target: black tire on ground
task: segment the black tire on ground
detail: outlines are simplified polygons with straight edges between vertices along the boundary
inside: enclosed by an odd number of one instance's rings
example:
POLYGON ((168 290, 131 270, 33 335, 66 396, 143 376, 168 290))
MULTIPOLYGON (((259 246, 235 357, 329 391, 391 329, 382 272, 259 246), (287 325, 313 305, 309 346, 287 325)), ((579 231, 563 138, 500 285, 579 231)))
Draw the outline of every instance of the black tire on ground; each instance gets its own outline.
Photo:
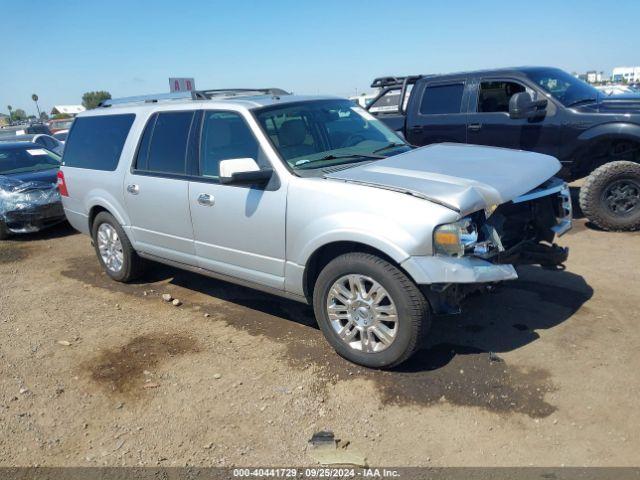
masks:
POLYGON ((608 207, 604 197, 606 193, 619 182, 626 182, 631 185, 635 185, 640 189, 640 164, 629 161, 614 161, 603 165, 594 170, 587 178, 580 190, 579 199, 580 206, 586 218, 601 228, 607 230, 617 230, 621 231, 634 230, 640 228, 640 203, 627 214, 617 214, 608 207))
POLYGON ((387 261, 375 255, 363 253, 349 253, 337 257, 324 267, 316 281, 313 294, 313 305, 317 321, 326 339, 339 354, 350 361, 367 367, 378 368, 388 368, 396 366, 408 359, 420 348, 423 337, 430 327, 431 315, 429 304, 419 289, 407 275, 387 261), (332 326, 326 307, 330 289, 338 279, 349 274, 359 274, 369 277, 379 283, 388 293, 393 300, 398 314, 398 328, 395 339, 385 350, 371 353, 352 348, 342 340, 332 326))
POLYGON ((144 267, 144 261, 137 255, 124 231, 118 222, 110 213, 104 211, 99 213, 95 218, 92 225, 92 235, 94 246, 99 262, 107 274, 114 280, 125 283, 137 279, 142 275, 144 267), (123 265, 119 272, 115 273, 108 269, 103 261, 98 248, 97 233, 100 226, 105 223, 109 224, 116 230, 122 246, 123 256, 123 265))
POLYGON ((6 226, 2 220, 0 220, 0 240, 4 240, 8 238, 9 237, 9 233, 6 227, 6 226))

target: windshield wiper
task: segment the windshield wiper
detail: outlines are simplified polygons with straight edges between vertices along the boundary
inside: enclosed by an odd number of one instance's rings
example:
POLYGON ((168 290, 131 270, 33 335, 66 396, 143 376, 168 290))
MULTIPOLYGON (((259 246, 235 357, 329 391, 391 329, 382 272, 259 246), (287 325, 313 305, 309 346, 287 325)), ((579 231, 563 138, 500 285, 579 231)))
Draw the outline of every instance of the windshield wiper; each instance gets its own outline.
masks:
POLYGON ((296 164, 295 167, 298 168, 304 168, 308 165, 322 161, 330 160, 345 159, 360 158, 377 160, 387 158, 381 155, 365 154, 358 154, 340 155, 330 154, 323 157, 317 159, 302 161, 300 161, 304 163, 296 164))
POLYGON ((596 102, 597 100, 597 98, 585 98, 569 103, 567 106, 567 108, 578 105, 578 104, 585 103, 596 102))
POLYGON ((402 143, 394 142, 392 142, 388 144, 373 151, 372 153, 375 154, 391 148, 398 147, 406 146, 406 144, 402 143))

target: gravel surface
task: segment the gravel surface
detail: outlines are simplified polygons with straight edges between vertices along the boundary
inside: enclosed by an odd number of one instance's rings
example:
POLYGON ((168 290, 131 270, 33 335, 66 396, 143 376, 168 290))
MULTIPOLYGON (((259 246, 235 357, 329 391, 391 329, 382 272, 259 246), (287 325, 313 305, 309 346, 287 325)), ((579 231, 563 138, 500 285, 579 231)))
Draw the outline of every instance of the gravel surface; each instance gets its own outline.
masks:
POLYGON ((140 283, 116 284, 101 272, 89 239, 65 227, 0 242, 0 466, 190 465, 217 466, 311 465, 317 460, 307 442, 316 431, 331 429, 350 458, 364 458, 371 465, 491 466, 502 465, 571 465, 632 466, 640 464, 639 408, 640 233, 608 233, 595 230, 578 219, 574 230, 560 240, 572 250, 565 271, 550 271, 532 267, 519 269, 520 279, 501 286, 493 293, 468 299, 463 315, 437 318, 423 350, 410 362, 391 372, 370 371, 342 360, 328 347, 314 323, 311 307, 159 265, 153 265, 140 283))

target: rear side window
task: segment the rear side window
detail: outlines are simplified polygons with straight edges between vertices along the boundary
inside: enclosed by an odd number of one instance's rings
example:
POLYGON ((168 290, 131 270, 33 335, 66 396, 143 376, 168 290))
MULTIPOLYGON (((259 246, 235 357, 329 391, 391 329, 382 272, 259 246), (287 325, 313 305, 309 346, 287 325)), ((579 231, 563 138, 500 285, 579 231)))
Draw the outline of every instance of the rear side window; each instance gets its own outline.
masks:
POLYGON ((464 84, 460 83, 459 84, 439 85, 429 86, 425 89, 420 108, 420 114, 441 114, 460 113, 463 93, 464 89, 464 84))
POLYGON ((67 142, 63 158, 65 166, 107 171, 114 171, 117 167, 124 144, 135 117, 134 113, 122 115, 110 115, 76 118, 67 142))
POLYGON ((193 111, 189 112, 162 112, 152 116, 146 127, 142 137, 136 161, 136 169, 159 173, 174 174, 186 174, 186 157, 189 134, 194 115, 193 111))

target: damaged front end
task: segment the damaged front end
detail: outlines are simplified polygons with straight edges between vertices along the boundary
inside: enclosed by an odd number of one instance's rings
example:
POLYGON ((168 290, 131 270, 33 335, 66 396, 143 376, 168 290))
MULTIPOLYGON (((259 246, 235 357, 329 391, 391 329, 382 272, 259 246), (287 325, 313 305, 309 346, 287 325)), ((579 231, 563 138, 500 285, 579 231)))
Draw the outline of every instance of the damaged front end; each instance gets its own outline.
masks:
POLYGON ((22 181, 8 177, 0 177, 0 221, 9 233, 23 233, 34 232, 63 221, 65 217, 59 193, 56 184, 40 181, 22 181))
POLYGON ((560 247, 554 243, 555 237, 563 235, 571 228, 572 210, 569 186, 560 179, 552 178, 532 191, 502 205, 490 207, 472 214, 455 223, 439 226, 434 235, 434 246, 436 253, 457 256, 472 256, 483 259, 495 264, 528 265, 536 264, 546 267, 554 267, 563 264, 568 256, 568 249, 560 247))
MULTIPOLYGON (((554 177, 528 193, 503 204, 489 207, 469 215, 455 223, 439 226, 434 233, 434 252, 441 257, 445 256, 454 259, 480 259, 494 266, 502 265, 509 268, 519 265, 539 265, 546 268, 561 269, 568 256, 568 248, 558 246, 554 241, 557 236, 561 236, 572 228, 572 207, 569 187, 564 181, 554 177)), ((430 284, 426 293, 436 313, 459 313, 459 303, 471 293, 491 287, 491 282, 483 282, 479 277, 476 282, 430 284)))

